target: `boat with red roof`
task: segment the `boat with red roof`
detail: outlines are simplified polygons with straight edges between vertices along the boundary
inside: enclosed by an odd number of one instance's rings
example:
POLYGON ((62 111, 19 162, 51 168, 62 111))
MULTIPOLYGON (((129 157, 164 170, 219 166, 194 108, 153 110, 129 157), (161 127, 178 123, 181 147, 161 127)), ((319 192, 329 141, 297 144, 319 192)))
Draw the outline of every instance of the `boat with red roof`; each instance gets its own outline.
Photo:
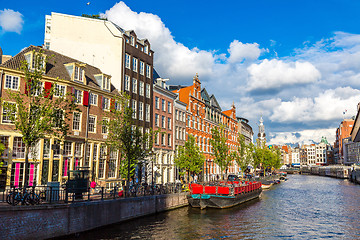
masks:
POLYGON ((227 208, 232 207, 250 200, 258 198, 262 192, 261 183, 254 181, 221 181, 214 183, 207 183, 201 184, 193 183, 189 185, 190 194, 187 196, 189 204, 193 207, 203 209, 208 207, 213 208, 227 208))

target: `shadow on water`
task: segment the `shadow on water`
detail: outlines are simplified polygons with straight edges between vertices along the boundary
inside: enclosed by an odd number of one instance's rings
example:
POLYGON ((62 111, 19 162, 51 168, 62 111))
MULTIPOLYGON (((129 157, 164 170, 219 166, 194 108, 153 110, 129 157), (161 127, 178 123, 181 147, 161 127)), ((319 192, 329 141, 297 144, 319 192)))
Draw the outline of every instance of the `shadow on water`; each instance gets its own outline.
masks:
POLYGON ((318 239, 322 238, 345 239, 360 239, 360 186, 344 180, 315 176, 291 175, 288 181, 274 186, 269 190, 263 191, 260 198, 229 209, 207 209, 203 210, 186 207, 113 225, 66 238, 67 239, 318 239))

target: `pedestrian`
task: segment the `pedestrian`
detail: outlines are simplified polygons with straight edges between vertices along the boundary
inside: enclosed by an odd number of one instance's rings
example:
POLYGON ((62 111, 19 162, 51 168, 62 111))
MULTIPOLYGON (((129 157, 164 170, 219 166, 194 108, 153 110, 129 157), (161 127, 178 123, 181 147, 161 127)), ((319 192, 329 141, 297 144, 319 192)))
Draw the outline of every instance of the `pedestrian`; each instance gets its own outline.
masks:
POLYGON ((216 177, 217 181, 219 181, 219 177, 218 173, 216 177))

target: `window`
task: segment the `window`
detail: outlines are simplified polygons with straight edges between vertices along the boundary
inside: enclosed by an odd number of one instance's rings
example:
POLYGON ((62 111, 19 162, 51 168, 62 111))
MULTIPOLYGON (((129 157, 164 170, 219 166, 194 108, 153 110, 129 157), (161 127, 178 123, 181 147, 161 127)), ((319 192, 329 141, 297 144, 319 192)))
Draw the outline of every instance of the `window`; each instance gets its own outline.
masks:
POLYGON ((146 84, 146 97, 149 98, 150 98, 150 84, 146 84))
POLYGON ((103 90, 107 90, 110 91, 110 78, 107 76, 103 75, 102 88, 103 90))
POLYGON ((63 110, 61 109, 54 109, 54 112, 53 113, 55 117, 54 116, 55 126, 56 128, 60 128, 61 127, 63 123, 63 119, 64 115, 63 114, 63 110))
POLYGON ((139 120, 143 120, 143 109, 144 103, 143 102, 139 102, 139 120))
POLYGON ((2 111, 2 123, 13 123, 12 118, 16 116, 16 112, 13 110, 11 109, 14 109, 16 105, 15 103, 4 102, 3 108, 2 111))
POLYGON ((102 130, 102 134, 108 134, 108 127, 109 119, 107 118, 103 118, 102 130))
POLYGON ((81 113, 75 112, 74 111, 73 118, 73 130, 76 131, 80 131, 81 121, 81 113))
POLYGON ((43 83, 41 82, 37 82, 36 86, 34 83, 33 83, 31 87, 31 95, 35 96, 39 96, 41 94, 43 87, 43 83))
POLYGON ((74 73, 74 80, 79 82, 83 82, 84 72, 84 71, 81 67, 75 66, 74 73))
POLYGON ((99 173, 98 177, 100 178, 104 178, 105 162, 106 158, 106 154, 107 150, 105 145, 102 144, 100 147, 99 165, 99 170, 98 168, 99 173))
POLYGON ((155 105, 156 109, 159 109, 159 97, 155 97, 155 105))
POLYGON ((166 100, 162 99, 162 111, 166 111, 166 108, 165 101, 166 100))
POLYGON ((165 128, 165 116, 162 116, 162 128, 165 128))
POLYGON ((144 52, 148 54, 148 49, 149 51, 148 45, 145 45, 144 48, 144 52))
POLYGON ((132 35, 130 38, 130 42, 133 47, 135 44, 135 39, 132 35))
POLYGON ((132 100, 132 111, 133 109, 132 118, 135 119, 136 119, 137 109, 137 101, 136 100, 132 100))
POLYGON ((89 167, 90 163, 91 149, 91 144, 86 144, 85 153, 85 157, 84 166, 85 166, 89 167))
POLYGON ((127 75, 125 75, 124 88, 126 91, 130 91, 130 77, 127 75))
POLYGON ((110 102, 109 98, 103 97, 103 103, 102 108, 106 110, 109 110, 110 107, 109 100, 110 102))
POLYGON ((13 158, 17 159, 21 158, 25 158, 25 144, 23 142, 22 137, 14 137, 13 148, 13 158))
POLYGON ((155 126, 159 127, 159 115, 157 114, 155 114, 155 126))
POLYGON ((50 156, 50 140, 48 139, 44 139, 43 153, 43 157, 45 158, 49 158, 50 156))
POLYGON ((168 113, 171 113, 171 102, 168 102, 168 113))
POLYGON ((138 68, 138 59, 137 58, 133 58, 133 67, 132 68, 134 72, 137 72, 138 71, 137 66, 138 68))
POLYGON ((140 81, 139 82, 139 94, 142 96, 144 96, 144 82, 140 81))
POLYGON ((171 146, 171 134, 168 134, 168 146, 171 146))
POLYGON ((93 93, 90 93, 89 96, 89 101, 90 105, 95 105, 96 106, 97 105, 97 101, 98 95, 93 93))
POLYGON ((168 124, 167 122, 168 126, 168 129, 171 129, 171 118, 168 118, 168 124))
POLYGON ((140 74, 143 75, 144 75, 144 66, 145 66, 144 62, 140 61, 140 74))
POLYGON ((96 116, 94 116, 90 115, 89 118, 88 123, 89 123, 88 127, 88 131, 94 133, 96 132, 96 116))
POLYGON ((179 117, 178 113, 179 113, 177 109, 175 112, 176 120, 179 120, 179 117))
POLYGON ((150 65, 146 65, 146 77, 150 78, 151 76, 151 66, 150 65))
POLYGON ((54 95, 56 97, 64 97, 65 95, 66 90, 66 86, 57 84, 55 84, 54 95))
POLYGON ((164 145, 165 145, 165 135, 163 132, 161 135, 161 144, 164 145))
POLYGON ((146 121, 149 122, 150 120, 150 105, 148 104, 146 104, 145 112, 146 116, 146 121))
POLYGON ((79 103, 78 104, 82 102, 82 91, 80 90, 75 89, 74 94, 75 99, 75 103, 79 103))
POLYGON ((8 75, 6 75, 5 84, 5 88, 14 90, 18 90, 19 86, 19 77, 8 75))
POLYGON ((129 69, 130 69, 130 55, 126 53, 125 56, 125 67, 129 69))
POLYGON ((132 91, 133 93, 137 93, 137 79, 133 78, 132 81, 132 91))
POLYGON ((118 152, 116 151, 111 151, 110 154, 109 160, 108 164, 109 164, 108 178, 114 178, 116 174, 116 167, 118 152))
POLYGON ((72 143, 70 142, 65 142, 64 144, 64 148, 63 155, 68 156, 72 156, 72 143))

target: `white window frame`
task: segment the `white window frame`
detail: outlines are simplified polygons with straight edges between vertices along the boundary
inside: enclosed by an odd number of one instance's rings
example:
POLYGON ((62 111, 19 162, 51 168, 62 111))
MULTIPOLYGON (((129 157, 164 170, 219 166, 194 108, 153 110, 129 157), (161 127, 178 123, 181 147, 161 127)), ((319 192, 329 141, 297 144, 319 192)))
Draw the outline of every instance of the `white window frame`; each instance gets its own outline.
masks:
POLYGON ((171 113, 172 112, 171 107, 172 109, 172 105, 171 102, 168 101, 168 113, 171 113))
POLYGON ((159 109, 159 102, 160 98, 156 96, 155 99, 155 105, 156 109, 159 109))
MULTIPOLYGON (((104 134, 108 134, 108 127, 106 125, 102 124, 102 126, 101 133, 104 134)), ((103 118, 103 122, 109 122, 109 118, 103 118)))
POLYGON ((88 124, 88 131, 91 133, 96 133, 96 124, 97 116, 93 115, 89 115, 88 124), (93 121, 93 123, 91 123, 91 119, 95 119, 93 121))
POLYGON ((159 114, 155 114, 155 126, 159 127, 159 114))
POLYGON ((15 90, 19 90, 19 86, 20 80, 19 82, 20 78, 18 76, 8 75, 6 75, 5 78, 4 88, 7 89, 15 90))
MULTIPOLYGON (((8 116, 7 118, 7 114, 4 108, 4 104, 2 107, 2 113, 1 122, 5 124, 14 124, 9 118, 8 116), (4 118, 5 116, 5 120, 4 118)), ((16 103, 10 102, 6 102, 10 104, 16 105, 16 103)), ((15 113, 14 113, 15 115, 17 114, 15 113)))
POLYGON ((73 126, 72 130, 75 131, 81 131, 81 113, 79 112, 74 112, 73 115, 73 120, 72 122, 73 126), (77 117, 74 115, 76 115, 80 118, 78 120, 77 117))
POLYGON ((139 95, 144 96, 144 85, 145 85, 143 81, 139 81, 139 95))
POLYGON ((162 101, 162 111, 166 111, 166 103, 165 99, 160 100, 162 101))
POLYGON ((135 119, 137 118, 137 101, 133 99, 132 102, 132 110, 133 110, 132 114, 132 118, 135 119))
POLYGON ((148 104, 147 103, 145 107, 145 111, 146 117, 145 115, 146 121, 147 122, 151 121, 150 120, 150 105, 148 104))
POLYGON ((125 76, 124 84, 124 88, 126 91, 130 91, 130 76, 126 75, 125 76))
POLYGON ((146 65, 146 77, 149 78, 151 77, 151 66, 150 65, 146 65))
POLYGON ((74 92, 75 103, 77 104, 81 104, 82 102, 83 91, 81 90, 75 89, 74 92))
POLYGON ((150 84, 146 84, 146 89, 145 90, 147 99, 148 98, 150 98, 150 92, 151 88, 150 90, 150 84))
POLYGON ((98 95, 93 93, 88 94, 90 95, 89 98, 89 104, 92 105, 96 106, 97 105, 98 95))
POLYGON ((137 93, 137 80, 138 79, 134 78, 132 80, 132 91, 133 93, 137 93))
POLYGON ((109 98, 105 97, 103 97, 103 103, 102 108, 105 110, 109 110, 110 108, 110 102, 109 98))
POLYGON ((135 73, 136 72, 138 71, 137 67, 138 69, 138 59, 137 58, 133 58, 132 65, 132 69, 135 73))
POLYGON ((139 114, 138 112, 139 116, 139 120, 143 120, 144 110, 144 103, 143 102, 139 102, 139 114))
POLYGON ((66 87, 65 85, 55 84, 54 95, 54 97, 64 97, 66 92, 66 87))
POLYGON ((144 75, 145 65, 146 64, 142 61, 140 61, 140 74, 143 75, 144 75))
POLYGON ((126 53, 125 56, 125 67, 129 69, 130 69, 130 65, 131 57, 130 55, 126 53))

